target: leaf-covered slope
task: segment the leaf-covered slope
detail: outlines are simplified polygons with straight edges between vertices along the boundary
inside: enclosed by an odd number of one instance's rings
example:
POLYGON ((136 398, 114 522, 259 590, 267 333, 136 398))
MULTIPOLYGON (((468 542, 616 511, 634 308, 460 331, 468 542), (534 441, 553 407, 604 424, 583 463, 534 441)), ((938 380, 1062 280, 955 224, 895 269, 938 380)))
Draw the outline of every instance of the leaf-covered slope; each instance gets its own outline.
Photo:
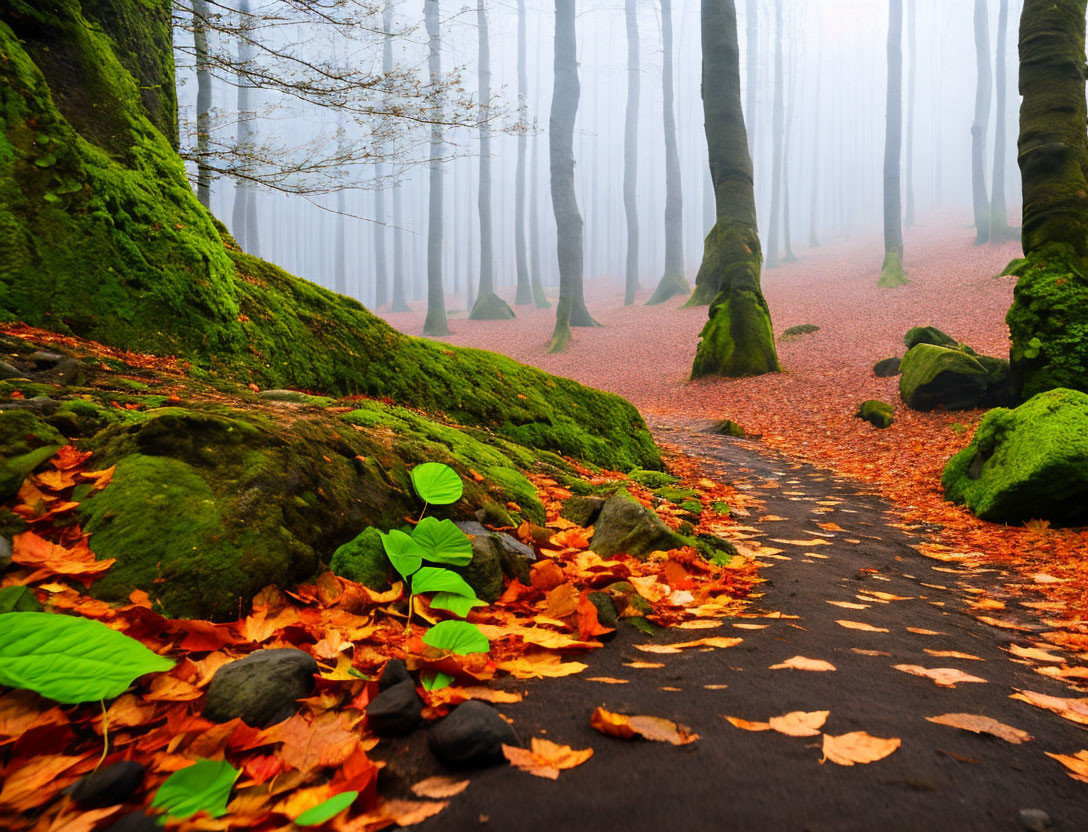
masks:
POLYGON ((658 453, 638 412, 623 400, 485 352, 449 347, 401 335, 355 302, 297 278, 268 263, 238 252, 191 193, 181 161, 160 128, 171 129, 174 110, 172 94, 150 95, 148 78, 173 76, 162 45, 169 42, 168 3, 160 0, 59 0, 44 7, 26 0, 0 0, 0 250, 0 320, 20 320, 137 351, 186 357, 200 370, 266 386, 290 386, 338 394, 363 393, 442 413, 459 422, 489 427, 520 443, 571 454, 608 467, 658 466, 658 453), (139 85, 125 66, 141 73, 139 85))

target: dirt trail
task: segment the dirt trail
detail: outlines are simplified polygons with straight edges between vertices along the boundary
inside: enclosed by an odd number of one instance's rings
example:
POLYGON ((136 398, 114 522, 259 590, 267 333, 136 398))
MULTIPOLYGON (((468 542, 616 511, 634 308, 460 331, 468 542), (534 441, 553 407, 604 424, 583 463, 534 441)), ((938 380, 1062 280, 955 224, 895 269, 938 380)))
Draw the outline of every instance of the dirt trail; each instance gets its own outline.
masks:
POLYGON ((1086 744, 1083 728, 1009 696, 1018 688, 1069 697, 1069 689, 1037 674, 1003 650, 1018 635, 986 626, 964 611, 972 588, 1001 578, 994 570, 963 570, 922 556, 911 545, 917 541, 888 523, 888 505, 846 480, 777 455, 749 441, 727 439, 661 424, 659 435, 704 459, 709 475, 719 472, 753 490, 765 501, 764 512, 749 521, 775 556, 764 558, 765 596, 755 603, 784 617, 725 621, 718 631, 662 631, 654 641, 675 642, 705 635, 741 636, 744 642, 733 648, 653 656, 635 648, 651 639, 626 626, 610 645, 587 658, 590 668, 577 676, 533 684, 523 703, 503 707, 526 741, 535 734, 596 753, 589 762, 550 782, 504 766, 475 774, 468 790, 425 828, 527 830, 587 829, 918 830, 931 823, 958 830, 1021 830, 1020 809, 1044 809, 1060 829, 1088 829, 1086 789, 1043 752, 1074 753, 1086 744), (849 767, 821 762, 820 737, 801 738, 734 728, 723 715, 758 721, 795 711, 831 711, 823 730, 834 735, 861 730, 879 738, 901 737, 902 746, 883 761, 849 767), (606 738, 589 727, 590 714, 598 704, 624 713, 663 716, 691 727, 701 738, 684 747, 606 738), (984 715, 1033 735, 1021 745, 925 721, 948 712, 984 715), (893 668, 897 664, 957 669, 985 680, 949 688, 893 668), (823 672, 768 668, 796 655, 830 662, 837 669, 823 672), (837 620, 860 622, 881 629, 875 633, 844 628, 837 620), (939 657, 925 650, 968 653, 977 659, 939 657), (633 669, 630 661, 660 661, 660 669, 633 669), (594 682, 595 676, 628 679, 629 685, 594 682), (843 609, 830 601, 865 605, 866 609, 843 609), (764 630, 739 629, 736 624, 767 624, 764 630), (835 523, 842 531, 826 531, 816 523, 835 523))

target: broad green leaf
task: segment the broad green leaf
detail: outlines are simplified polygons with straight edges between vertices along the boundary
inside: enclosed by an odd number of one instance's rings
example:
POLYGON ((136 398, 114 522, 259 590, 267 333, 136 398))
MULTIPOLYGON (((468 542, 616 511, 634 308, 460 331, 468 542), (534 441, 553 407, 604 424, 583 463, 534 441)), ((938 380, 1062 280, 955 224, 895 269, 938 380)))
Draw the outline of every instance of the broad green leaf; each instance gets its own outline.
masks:
POLYGON ((422 567, 412 576, 412 594, 420 594, 426 592, 446 592, 472 599, 476 598, 475 592, 464 580, 461 576, 447 569, 435 567, 422 567))
POLYGON ((26 586, 10 586, 0 589, 0 613, 19 612, 41 612, 41 606, 32 590, 26 586))
POLYGON ((241 772, 225 761, 199 760, 191 766, 176 771, 165 780, 158 790, 150 807, 162 809, 169 818, 184 819, 204 810, 213 818, 225 815, 231 791, 241 772))
POLYGON ((461 617, 466 617, 469 611, 476 606, 487 606, 486 602, 477 599, 455 594, 450 592, 443 591, 435 594, 430 603, 431 609, 442 609, 447 610, 461 617))
POLYGON ((424 517, 412 532, 412 538, 425 552, 425 559, 435 562, 458 566, 466 565, 471 562, 473 555, 472 543, 468 536, 449 519, 438 520, 432 517, 424 517))
POLYGON ((387 534, 382 534, 381 538, 384 550, 395 569, 406 579, 421 567, 424 551, 409 535, 399 530, 393 530, 387 534))
POLYGON ((450 651, 460 655, 489 651, 489 641, 475 625, 465 621, 443 621, 429 629, 423 636, 423 642, 430 646, 450 651))
POLYGON ((358 791, 347 791, 336 795, 304 812, 294 819, 294 823, 301 826, 315 826, 320 825, 330 820, 338 814, 348 808, 358 797, 358 791))
POLYGON ((443 689, 450 686, 453 681, 453 677, 441 671, 425 672, 421 674, 421 680, 425 689, 430 691, 443 689))
POLYGON ((31 690, 60 703, 70 704, 114 698, 124 692, 135 679, 145 674, 170 670, 176 664, 171 660, 157 655, 138 641, 111 629, 102 623, 81 617, 40 612, 12 612, 0 614, 0 684, 31 690))
POLYGON ((446 505, 454 503, 462 497, 463 491, 463 484, 458 474, 450 467, 440 463, 429 462, 415 466, 411 472, 412 481, 417 493, 425 502, 435 505, 446 505))

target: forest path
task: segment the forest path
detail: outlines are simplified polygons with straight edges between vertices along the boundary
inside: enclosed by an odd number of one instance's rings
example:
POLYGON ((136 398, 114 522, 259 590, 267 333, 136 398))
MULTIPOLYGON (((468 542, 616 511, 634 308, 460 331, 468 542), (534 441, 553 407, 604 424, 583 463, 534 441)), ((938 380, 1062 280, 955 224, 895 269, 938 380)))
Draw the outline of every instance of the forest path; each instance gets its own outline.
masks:
POLYGON ((591 760, 550 782, 505 766, 479 772, 466 792, 423 828, 525 830, 585 829, 916 830, 934 822, 953 830, 1029 829, 1017 817, 1021 809, 1043 809, 1060 829, 1088 829, 1086 789, 1043 752, 1071 754, 1088 744, 1080 726, 1010 697, 1018 688, 1069 697, 1069 688, 1036 673, 1004 650, 1011 642, 1028 643, 1023 635, 985 625, 966 611, 974 590, 1003 577, 997 570, 967 569, 925 558, 913 547, 919 540, 893 525, 888 504, 851 481, 782 456, 755 443, 700 433, 685 423, 657 424, 658 436, 702 460, 708 476, 724 476, 759 495, 764 511, 743 520, 758 530, 765 553, 764 593, 755 606, 783 618, 727 619, 718 631, 663 630, 653 641, 669 644, 707 635, 740 636, 744 641, 735 647, 657 656, 636 649, 652 639, 625 626, 608 647, 584 658, 590 668, 576 676, 533 683, 523 703, 503 707, 526 742, 535 735, 595 752, 591 760), (861 730, 880 738, 901 738, 902 746, 886 758, 867 765, 820 764, 821 738, 745 731, 726 722, 724 715, 757 721, 797 711, 831 711, 822 729, 833 736, 861 730), (611 710, 670 718, 699 733, 697 742, 680 747, 608 738, 590 728, 590 713, 601 704, 611 710), (1034 736, 1020 745, 925 721, 948 712, 985 715, 1034 736), (957 669, 986 682, 961 682, 952 689, 894 668, 898 664, 957 669), (832 663, 834 672, 769 668, 796 655, 832 663), (846 629, 839 620, 866 623, 876 631, 846 629), (978 659, 942 657, 926 651, 956 651, 978 659), (661 662, 660 669, 634 669, 632 661, 661 662), (596 682, 599 677, 627 679, 628 685, 596 682), (866 605, 864 609, 842 608, 829 602, 866 605), (756 630, 737 628, 755 623, 767 626, 756 630), (830 532, 816 524, 837 524, 830 532))

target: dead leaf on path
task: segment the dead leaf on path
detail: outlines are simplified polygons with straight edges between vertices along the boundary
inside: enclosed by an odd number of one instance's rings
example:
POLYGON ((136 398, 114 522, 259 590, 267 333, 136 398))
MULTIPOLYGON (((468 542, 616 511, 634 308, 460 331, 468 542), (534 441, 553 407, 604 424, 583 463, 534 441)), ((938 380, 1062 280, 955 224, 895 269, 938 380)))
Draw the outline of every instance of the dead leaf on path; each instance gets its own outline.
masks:
POLYGON ((1031 628, 1009 621, 1003 619, 999 619, 988 616, 983 616, 979 615, 977 620, 995 627, 1026 632, 1030 630, 1031 628))
POLYGON ((837 620, 836 623, 845 628, 850 629, 869 632, 889 633, 889 629, 876 627, 865 623, 846 620, 837 620))
POLYGON ((936 636, 939 635, 945 635, 945 633, 922 628, 906 627, 907 631, 915 634, 936 636))
POLYGON ((1005 648, 1008 652, 1018 657, 1032 660, 1048 662, 1063 663, 1065 659, 1040 648, 1034 647, 1024 647, 1014 644, 1010 644, 1008 648, 1005 648))
POLYGON ((648 740, 670 743, 674 745, 686 745, 698 739, 698 735, 692 732, 686 727, 662 718, 651 716, 629 716, 617 713, 599 707, 592 713, 591 726, 602 733, 619 738, 631 738, 638 736, 648 740))
POLYGON ((961 713, 951 713, 933 717, 926 717, 927 721, 965 730, 978 734, 989 734, 1014 744, 1019 744, 1034 739, 1031 735, 1024 731, 1005 724, 986 716, 961 713))
POLYGON ((766 515, 760 518, 760 522, 768 522, 785 521, 787 518, 775 515, 766 515))
POLYGON ((807 547, 825 545, 832 545, 829 541, 821 538, 813 538, 806 540, 776 539, 771 539, 771 542, 797 546, 807 547))
POLYGON ((504 756, 513 766, 533 775, 549 779, 557 779, 561 770, 569 769, 581 765, 593 756, 593 748, 575 750, 568 746, 558 744, 542 738, 535 737, 531 738, 531 750, 503 744, 502 749, 504 756))
POLYGON ((1033 575, 1033 581, 1038 584, 1045 584, 1062 583, 1066 582, 1066 579, 1060 579, 1045 573, 1040 572, 1033 575))
POLYGON ((860 610, 869 609, 871 605, 844 601, 832 601, 828 600, 827 603, 838 607, 855 610, 860 610))
POLYGON ((29 810, 49 801, 64 784, 57 781, 60 776, 85 758, 81 756, 55 755, 39 755, 27 761, 25 765, 7 771, 0 793, 0 806, 7 806, 20 811, 29 810))
POLYGON ((837 670, 835 666, 829 662, 822 660, 806 658, 800 655, 796 655, 780 663, 770 666, 770 669, 792 669, 810 671, 832 671, 837 670))
POLYGON ((788 713, 782 716, 771 717, 769 721, 769 727, 776 732, 795 737, 817 736, 821 733, 819 729, 823 726, 830 712, 826 711, 807 712, 797 711, 788 713))
POLYGON ((704 689, 709 690, 723 690, 728 688, 728 684, 703 684, 704 689))
POLYGON ((732 725, 743 730, 757 732, 770 730, 771 726, 769 722, 759 722, 746 720, 736 717, 728 716, 723 717, 732 725))
POLYGON ((1088 667, 1080 666, 1067 667, 1069 666, 1057 667, 1050 665, 1040 667, 1036 667, 1034 671, 1042 675, 1067 681, 1071 680, 1075 680, 1083 681, 1088 680, 1088 667))
POLYGON ((664 664, 659 662, 637 661, 631 661, 629 662, 624 662, 624 666, 636 669, 656 669, 665 668, 664 664))
POLYGON ((967 653, 951 650, 937 650, 926 648, 924 652, 934 657, 984 661, 980 657, 967 653))
MULTIPOLYGON (((392 820, 398 827, 406 827, 420 823, 441 812, 449 805, 448 801, 436 802, 401 800, 384 801, 379 808, 379 818, 392 820)), ((366 829, 376 829, 380 826, 367 826, 366 829)), ((354 823, 369 816, 353 819, 354 823)))
POLYGON ((820 528, 826 531, 846 531, 836 523, 832 522, 828 522, 826 523, 817 523, 816 525, 820 528))
POLYGON ((709 637, 687 642, 682 642, 669 645, 665 644, 654 644, 634 645, 636 649, 644 652, 658 654, 671 654, 678 653, 684 650, 699 647, 730 648, 742 642, 742 638, 730 637, 709 637))
POLYGON ((900 596, 890 593, 880 591, 866 590, 867 594, 880 600, 888 602, 897 601, 913 600, 914 596, 900 596))
POLYGON ((742 623, 732 623, 734 628, 749 630, 760 630, 771 626, 766 624, 758 624, 746 623, 740 622, 742 623))
POLYGON ((693 620, 678 623, 672 626, 674 629, 697 630, 721 628, 723 622, 719 621, 703 620, 693 620))
POLYGON ((1082 750, 1071 756, 1046 752, 1047 756, 1059 761, 1068 769, 1067 774, 1077 780, 1088 783, 1088 750, 1082 750))
POLYGON ((495 663, 496 669, 505 671, 519 679, 546 678, 553 678, 573 675, 586 669, 588 665, 578 662, 562 662, 560 655, 553 653, 526 653, 524 655, 495 663))
POLYGON ((864 648, 851 648, 852 652, 862 655, 874 657, 891 657, 891 653, 885 651, 862 649, 864 648))
POLYGON ((452 777, 436 776, 418 782, 411 787, 412 792, 419 797, 438 799, 451 797, 461 793, 467 788, 470 782, 469 780, 458 780, 452 777))
POLYGON ((1081 724, 1088 725, 1088 699, 1061 698, 1031 691, 1019 690, 1010 697, 1056 713, 1069 720, 1081 724))
POLYGON ((847 766, 875 762, 888 756, 901 746, 901 738, 882 738, 874 737, 862 731, 835 736, 824 734, 822 748, 824 757, 820 760, 821 764, 828 760, 837 764, 847 766))
POLYGON ((986 683, 987 680, 966 673, 955 668, 926 668, 917 665, 903 664, 897 664, 892 667, 906 673, 930 679, 940 686, 954 688, 957 683, 986 683))
POLYGON ((589 677, 586 681, 608 684, 625 684, 629 683, 629 680, 622 679, 611 677, 589 677))

